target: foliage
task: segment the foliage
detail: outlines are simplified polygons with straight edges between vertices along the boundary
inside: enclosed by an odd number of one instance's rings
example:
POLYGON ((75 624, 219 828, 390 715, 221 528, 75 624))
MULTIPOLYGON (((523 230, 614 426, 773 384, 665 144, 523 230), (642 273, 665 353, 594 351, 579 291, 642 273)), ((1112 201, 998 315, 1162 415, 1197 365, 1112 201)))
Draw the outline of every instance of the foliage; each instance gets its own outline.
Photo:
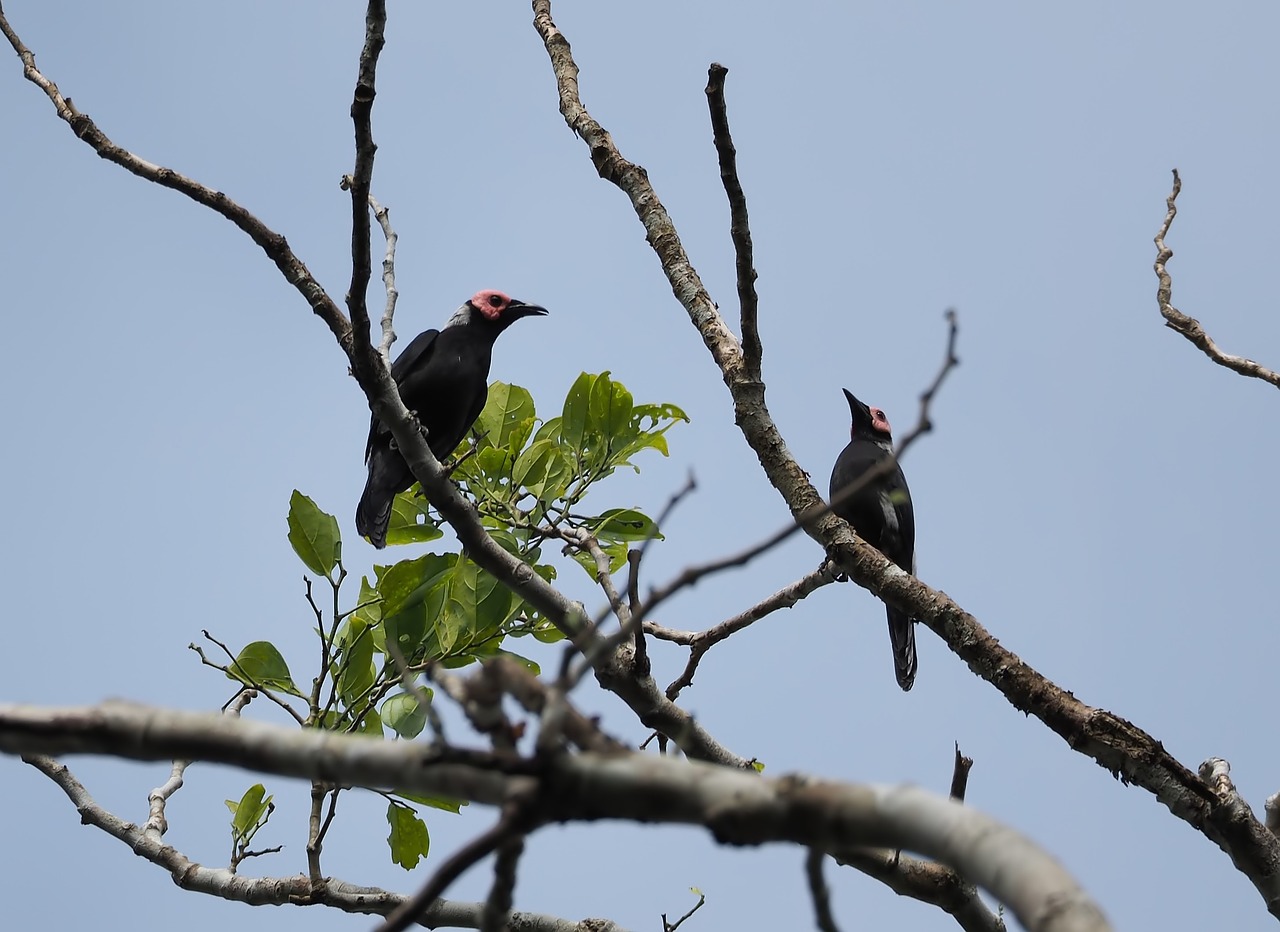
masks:
MULTIPOLYGON (((552 623, 463 553, 429 552, 373 568, 373 579, 363 575, 354 606, 341 611, 342 586, 347 576, 338 521, 296 489, 290 498, 287 539, 307 569, 328 582, 332 597, 327 619, 307 586, 323 660, 307 694, 297 688, 283 654, 267 640, 247 644, 225 669, 228 677, 255 688, 308 702, 301 719, 308 727, 408 740, 417 739, 431 722, 432 690, 415 682, 435 665, 458 668, 498 654, 513 657, 537 673, 537 664, 503 647, 507 639, 529 636, 550 643, 563 637, 552 623)), ((589 491, 621 467, 638 468, 631 460, 648 448, 667 454, 666 431, 687 415, 671 403, 636 405, 628 389, 605 372, 578 376, 558 415, 540 422, 531 393, 522 387, 495 381, 469 439, 454 452, 452 477, 475 505, 493 539, 548 581, 556 579, 557 567, 543 561, 544 543, 555 539, 594 578, 597 566, 582 544, 587 534, 608 554, 612 571, 625 565, 630 545, 663 536, 653 519, 634 507, 611 507, 592 514, 582 509, 589 491)), ((393 861, 410 870, 429 852, 429 831, 411 804, 457 813, 462 801, 388 792, 389 847, 393 861)), ((387 536, 389 546, 428 542, 444 537, 443 524, 417 486, 396 497, 387 536)), ((229 802, 236 850, 243 850, 269 814, 271 800, 257 784, 237 803, 229 802)))

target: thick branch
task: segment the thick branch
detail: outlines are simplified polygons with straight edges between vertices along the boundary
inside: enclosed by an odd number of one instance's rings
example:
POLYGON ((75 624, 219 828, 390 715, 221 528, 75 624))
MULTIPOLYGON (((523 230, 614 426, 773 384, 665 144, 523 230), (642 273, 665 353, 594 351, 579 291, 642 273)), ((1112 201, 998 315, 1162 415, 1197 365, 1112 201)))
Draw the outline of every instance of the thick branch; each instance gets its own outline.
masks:
POLYGON ((1109 929, 1100 911, 1054 859, 1014 831, 969 808, 912 786, 894 787, 835 783, 797 775, 767 778, 724 767, 636 753, 558 755, 544 761, 428 748, 405 742, 375 742, 364 738, 121 703, 106 703, 98 707, 50 709, 0 705, 0 750, 25 754, 95 753, 142 760, 187 758, 232 764, 261 772, 375 788, 389 787, 503 805, 514 798, 528 801, 529 824, 606 818, 705 826, 721 844, 750 845, 782 841, 838 852, 861 846, 906 848, 945 862, 1007 904, 1025 927, 1036 932, 1109 929))
POLYGON ((1154 239, 1157 251, 1154 269, 1158 279, 1157 300, 1158 306, 1167 326, 1181 334, 1215 362, 1242 375, 1259 379, 1280 388, 1280 373, 1247 358, 1222 352, 1197 320, 1183 313, 1171 304, 1172 282, 1166 268, 1167 261, 1173 256, 1173 251, 1165 245, 1165 239, 1176 216, 1176 200, 1181 189, 1179 170, 1173 169, 1173 189, 1166 200, 1167 208, 1166 216, 1154 239))
MULTIPOLYGON (((1116 715, 1086 705, 1004 648, 977 620, 942 592, 936 591, 888 561, 880 552, 857 537, 843 520, 828 513, 804 524, 804 529, 856 583, 921 621, 978 675, 996 687, 1016 709, 1035 716, 1077 749, 1123 780, 1144 787, 1172 811, 1218 845, 1258 889, 1272 914, 1280 916, 1280 842, 1257 819, 1237 820, 1206 786, 1151 736, 1116 715)), ((588 114, 579 97, 578 72, 567 40, 551 19, 550 0, 534 0, 535 26, 546 47, 557 82, 561 111, 571 129, 587 143, 597 172, 627 194, 675 294, 709 350, 733 399, 735 419, 767 476, 796 518, 822 508, 821 497, 790 453, 766 406, 762 385, 746 373, 741 350, 691 264, 671 220, 654 191, 643 168, 624 159, 606 130, 588 114)))

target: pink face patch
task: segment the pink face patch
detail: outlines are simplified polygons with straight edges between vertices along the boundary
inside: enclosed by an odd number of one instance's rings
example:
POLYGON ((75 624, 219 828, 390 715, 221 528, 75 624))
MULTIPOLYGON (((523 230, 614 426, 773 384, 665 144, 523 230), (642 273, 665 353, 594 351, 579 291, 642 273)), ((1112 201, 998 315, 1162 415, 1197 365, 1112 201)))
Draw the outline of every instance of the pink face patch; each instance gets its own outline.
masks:
POLYGON ((885 434, 891 436, 892 432, 888 419, 883 410, 875 407, 871 407, 870 411, 872 419, 872 429, 885 434))
POLYGON ((511 303, 511 298, 506 294, 500 291, 491 289, 478 291, 470 300, 471 305, 490 320, 496 320, 511 303))

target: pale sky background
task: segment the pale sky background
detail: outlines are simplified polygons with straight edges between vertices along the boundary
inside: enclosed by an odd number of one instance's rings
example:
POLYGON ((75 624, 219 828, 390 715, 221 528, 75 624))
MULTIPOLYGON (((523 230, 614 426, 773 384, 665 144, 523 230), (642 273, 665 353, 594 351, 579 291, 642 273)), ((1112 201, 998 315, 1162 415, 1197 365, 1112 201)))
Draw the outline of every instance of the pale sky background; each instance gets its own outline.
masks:
MULTIPOLYGON (((708 62, 728 65, 730 113, 755 234, 768 400, 791 449, 822 490, 847 433, 846 386, 907 429, 942 356, 944 308, 960 310, 962 363, 935 404, 936 429, 903 463, 917 504, 919 576, 957 599, 1010 648, 1062 686, 1146 729, 1188 766, 1222 755, 1255 811, 1280 785, 1275 709, 1278 393, 1216 366, 1163 325, 1156 309, 1153 242, 1175 165, 1186 183, 1172 236, 1174 299, 1226 348, 1280 366, 1280 321, 1274 289, 1280 6, 1253 2, 924 3, 561 2, 553 10, 577 55, 585 104, 651 177, 705 282, 728 315, 735 311, 731 243, 703 94, 708 62)), ((299 563, 286 542, 285 511, 295 486, 340 517, 353 577, 369 571, 376 553, 353 535, 368 409, 328 331, 253 244, 222 218, 99 159, 69 132, 10 56, 0 75, 0 165, 6 188, 0 259, 5 288, 0 552, 7 622, 0 700, 61 704, 121 697, 197 710, 218 707, 230 686, 186 649, 204 627, 232 645, 269 637, 308 681, 314 650, 299 563)), ((374 116, 379 153, 373 186, 399 231, 400 346, 485 286, 548 306, 551 317, 522 323, 499 342, 492 375, 527 386, 550 415, 579 371, 609 369, 643 401, 679 403, 694 421, 670 432, 671 455, 601 488, 595 503, 657 510, 692 468, 700 484, 649 559, 647 583, 775 530, 787 517, 737 430, 719 373, 669 289, 623 194, 601 180, 559 115, 551 70, 525 3, 392 3, 374 116)), ((865 591, 834 585, 713 650, 682 700, 725 745, 783 772, 948 788, 953 740, 975 759, 968 800, 1054 851, 1120 928, 1272 929, 1260 897, 1213 844, 1014 709, 921 627, 919 680, 909 695, 894 686, 882 606, 865 591)), ((119 144, 226 192, 282 234, 338 300, 349 277, 349 200, 337 183, 353 162, 349 107, 363 31, 363 3, 8 2, 5 10, 47 74, 119 144)), ((540 830, 523 858, 516 907, 651 929, 708 894, 689 930, 812 928, 798 849, 720 849, 701 830, 600 824, 540 830)), ((0 760, 3 922, 8 928, 368 929, 374 920, 321 909, 260 909, 191 894, 78 817, 54 785, 14 759, 0 760)), ((410 875, 389 863, 382 803, 354 793, 343 798, 324 869, 351 882, 414 890, 447 852, 491 822, 493 811, 428 815, 435 855, 410 875)), ((817 566, 821 551, 802 537, 751 568, 703 583, 661 612, 672 627, 708 627, 817 566)), ((233 770, 195 765, 169 809, 171 842, 200 863, 225 864, 229 844, 223 803, 253 781, 233 770)), ((954 921, 855 872, 829 867, 835 910, 844 927, 948 930, 954 921)), ((73 769, 116 814, 139 821, 168 767, 72 759, 73 769)), ((280 808, 258 841, 287 847, 244 871, 286 875, 303 869, 307 796, 301 783, 268 778, 280 808)), ((629 741, 645 735, 621 702, 586 685, 575 697, 629 741)), ((560 578, 573 597, 599 604, 585 574, 566 565, 560 578)), ((483 897, 487 865, 450 889, 455 898, 483 897)), ((680 672, 684 652, 655 651, 662 684, 680 672)), ((519 645, 546 663, 560 652, 519 645)), ((251 714, 282 720, 264 701, 251 714)))

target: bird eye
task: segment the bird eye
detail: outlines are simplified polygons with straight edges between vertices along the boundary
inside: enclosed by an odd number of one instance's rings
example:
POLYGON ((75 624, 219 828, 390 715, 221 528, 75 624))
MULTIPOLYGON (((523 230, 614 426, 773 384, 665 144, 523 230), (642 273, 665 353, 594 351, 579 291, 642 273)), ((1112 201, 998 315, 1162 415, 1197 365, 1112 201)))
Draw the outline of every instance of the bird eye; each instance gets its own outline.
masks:
POLYGON ((504 302, 501 296, 495 294, 490 296, 488 300, 491 307, 498 308, 502 306, 504 302))

